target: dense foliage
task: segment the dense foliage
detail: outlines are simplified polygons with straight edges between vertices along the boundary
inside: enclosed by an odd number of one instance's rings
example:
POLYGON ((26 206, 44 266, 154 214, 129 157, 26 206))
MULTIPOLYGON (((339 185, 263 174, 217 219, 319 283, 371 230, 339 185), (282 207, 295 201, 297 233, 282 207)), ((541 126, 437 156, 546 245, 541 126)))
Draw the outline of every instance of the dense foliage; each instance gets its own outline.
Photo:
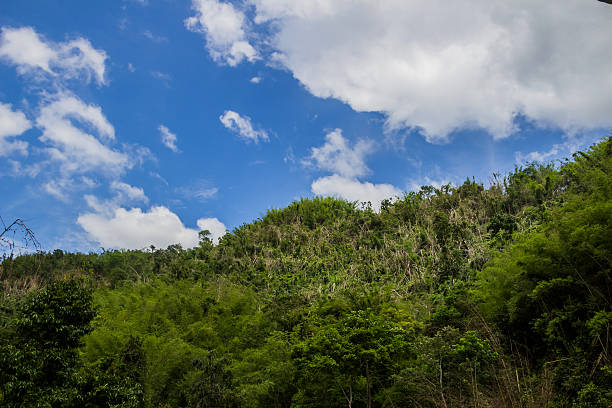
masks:
POLYGON ((2 289, 0 340, 0 402, 2 406, 229 407, 609 407, 612 403, 612 368, 610 352, 612 313, 612 138, 608 138, 559 165, 529 164, 493 181, 489 188, 468 179, 461 186, 425 187, 396 200, 384 202, 379 214, 368 207, 331 198, 302 199, 283 209, 269 210, 265 216, 226 235, 216 247, 202 232, 199 247, 186 250, 177 245, 168 248, 83 254, 58 251, 5 258, 0 266, 2 289))

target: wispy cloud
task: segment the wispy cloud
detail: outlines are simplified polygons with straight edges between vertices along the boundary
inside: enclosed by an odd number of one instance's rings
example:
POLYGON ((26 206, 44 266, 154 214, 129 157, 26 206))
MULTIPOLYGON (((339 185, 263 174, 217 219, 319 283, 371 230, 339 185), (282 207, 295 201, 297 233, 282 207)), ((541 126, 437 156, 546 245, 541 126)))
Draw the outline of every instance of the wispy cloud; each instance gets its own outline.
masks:
POLYGON ((235 111, 227 110, 219 118, 222 124, 228 129, 239 135, 242 138, 247 141, 257 143, 261 140, 264 141, 269 141, 269 136, 265 130, 256 130, 251 123, 251 118, 247 116, 242 116, 235 111))
POLYGON ((166 43, 168 42, 168 38, 164 36, 157 35, 153 33, 149 30, 145 30, 143 33, 144 36, 153 42, 158 43, 166 43))
POLYGON ((152 77, 162 82, 165 87, 169 88, 171 83, 172 78, 169 74, 158 71, 151 71, 150 74, 152 77))
POLYGON ((42 130, 41 141, 50 146, 45 150, 52 160, 59 163, 64 174, 83 173, 94 170, 100 170, 108 174, 118 175, 133 165, 127 154, 112 149, 106 144, 115 140, 115 130, 103 114, 100 107, 93 105, 89 105, 72 95, 63 94, 55 97, 41 108, 40 113, 36 120, 36 126, 42 130))
POLYGON ((32 27, 11 28, 3 27, 0 36, 0 58, 1 58, 16 66, 19 74, 32 74, 39 79, 49 79, 53 80, 62 79, 83 78, 88 82, 92 76, 98 84, 106 84, 105 75, 106 68, 105 63, 107 56, 103 50, 95 49, 88 40, 81 37, 68 41, 57 43, 45 40, 32 27))
POLYGON ((145 194, 143 189, 139 187, 132 186, 124 182, 115 180, 111 182, 110 186, 112 190, 116 191, 117 195, 115 201, 123 203, 127 200, 128 201, 132 201, 143 202, 147 203, 149 200, 145 194))
POLYGON ((206 201, 210 199, 215 198, 219 190, 217 187, 211 186, 209 182, 205 180, 198 180, 188 185, 176 188, 175 191, 182 196, 188 199, 195 199, 199 201, 206 201))
POLYGON ((164 145, 175 153, 179 151, 179 150, 176 144, 177 142, 177 138, 176 134, 172 133, 167 127, 163 125, 159 125, 158 130, 161 136, 161 140, 164 145))
POLYGON ((215 197, 218 192, 218 188, 214 187, 197 191, 194 192, 194 196, 199 199, 201 200, 205 200, 215 197))
POLYGON ((544 163, 553 160, 566 158, 575 152, 588 146, 599 139, 599 135, 593 136, 592 131, 579 134, 570 134, 564 138, 563 142, 554 144, 547 151, 534 151, 527 153, 515 152, 515 162, 518 164, 525 164, 531 162, 537 162, 544 163))

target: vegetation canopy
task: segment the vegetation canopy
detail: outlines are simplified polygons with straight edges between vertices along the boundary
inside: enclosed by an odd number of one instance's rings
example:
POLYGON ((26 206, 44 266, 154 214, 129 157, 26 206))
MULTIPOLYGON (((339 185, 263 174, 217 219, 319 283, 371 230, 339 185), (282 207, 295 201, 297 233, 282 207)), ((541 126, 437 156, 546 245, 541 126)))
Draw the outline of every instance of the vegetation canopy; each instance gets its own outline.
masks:
POLYGON ((516 169, 505 177, 495 176, 488 188, 469 179, 459 186, 424 187, 399 199, 383 201, 380 212, 335 198, 301 199, 282 209, 276 209, 224 236, 216 246, 203 232, 198 246, 189 250, 175 244, 165 249, 113 250, 87 254, 57 251, 5 257, 0 265, 0 405, 8 407, 453 407, 608 407, 612 405, 612 369, 610 352, 612 313, 612 137, 558 165, 533 163, 516 169))

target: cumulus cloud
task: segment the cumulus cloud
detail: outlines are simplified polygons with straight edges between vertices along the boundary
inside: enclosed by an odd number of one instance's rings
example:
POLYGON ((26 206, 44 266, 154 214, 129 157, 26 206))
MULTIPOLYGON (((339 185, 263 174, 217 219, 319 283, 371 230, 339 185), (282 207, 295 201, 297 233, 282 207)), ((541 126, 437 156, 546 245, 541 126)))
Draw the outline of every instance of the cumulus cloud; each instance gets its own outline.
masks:
POLYGON ((611 126, 612 86, 612 58, 608 39, 612 37, 612 8, 600 2, 577 0, 554 2, 539 0, 518 0, 510 2, 499 0, 416 1, 320 0, 307 1, 277 0, 246 0, 256 10, 252 25, 243 23, 244 15, 236 19, 235 30, 243 39, 245 28, 268 24, 261 32, 268 33, 261 55, 269 55, 271 62, 284 66, 314 95, 324 98, 332 97, 345 102, 358 111, 374 111, 386 113, 388 128, 419 128, 429 141, 444 141, 455 129, 484 128, 496 138, 504 138, 516 131, 516 114, 524 115, 544 127, 555 127, 570 132, 611 126))
POLYGON ((242 116, 236 112, 227 109, 219 118, 223 125, 228 129, 238 134, 242 138, 247 141, 251 141, 255 143, 259 143, 259 140, 268 141, 269 137, 266 131, 262 130, 255 130, 251 122, 251 118, 247 116, 242 116))
POLYGON ((335 174, 317 179, 311 184, 311 191, 317 195, 338 197, 350 201, 356 201, 362 203, 370 203, 374 211, 379 212, 382 200, 401 195, 402 191, 389 184, 375 184, 358 180, 357 178, 371 173, 365 162, 366 156, 374 151, 374 145, 372 141, 360 140, 352 148, 343 136, 341 129, 336 129, 327 133, 324 144, 320 147, 311 147, 311 155, 301 161, 303 165, 312 166, 320 170, 328 171, 335 174))
POLYGON ((43 132, 39 140, 52 146, 46 149, 52 160, 59 163, 64 174, 79 173, 95 170, 101 171, 109 175, 117 175, 133 165, 127 154, 113 150, 107 145, 115 139, 114 127, 110 124, 98 106, 87 104, 74 96, 63 94, 58 96, 48 103, 42 106, 40 113, 36 120, 36 125, 43 132))
POLYGON ((389 184, 375 184, 368 182, 362 182, 335 174, 330 176, 319 178, 312 183, 311 189, 314 194, 325 196, 335 196, 349 201, 370 202, 374 211, 379 212, 382 200, 397 197, 402 195, 402 191, 389 184))
POLYGON ((179 243, 185 247, 195 247, 198 243, 198 231, 185 227, 177 215, 164 206, 156 206, 147 211, 137 208, 127 209, 119 207, 114 209, 111 214, 101 213, 89 213, 78 216, 77 222, 90 236, 92 240, 98 242, 102 247, 113 248, 139 249, 153 245, 159 248, 164 248, 170 245, 179 243))
POLYGON ((179 150, 176 144, 177 142, 177 138, 176 134, 172 133, 167 127, 163 125, 158 125, 158 129, 160 133, 162 142, 165 146, 174 152, 178 152, 179 150))
POLYGON ((26 27, 14 29, 3 27, 0 36, 0 57, 9 60, 11 63, 16 65, 22 70, 37 68, 41 69, 51 74, 50 62, 56 58, 56 52, 46 43, 42 41, 37 33, 30 27, 26 27))
POLYGON ((370 172, 364 160, 367 155, 373 151, 374 147, 372 141, 361 140, 357 142, 353 148, 351 148, 342 134, 342 129, 336 129, 326 134, 324 146, 318 147, 311 148, 311 155, 303 161, 303 164, 316 166, 319 170, 324 170, 339 174, 345 177, 352 178, 362 176, 370 172))
POLYGON ((225 225, 216 218, 202 218, 197 221, 198 226, 202 231, 207 230, 210 232, 210 236, 214 244, 216 244, 220 241, 218 240, 227 233, 227 229, 225 225))
POLYGON ((0 156, 7 156, 14 152, 18 152, 22 154, 27 154, 28 143, 20 140, 14 140, 13 138, 20 135, 32 127, 31 123, 26 117, 24 113, 18 110, 14 111, 11 105, 0 102, 0 156))
POLYGON ((105 63, 107 56, 103 50, 95 49, 88 40, 81 37, 68 41, 58 43, 45 40, 31 27, 12 28, 3 27, 0 33, 0 58, 16 66, 20 74, 32 73, 40 78, 49 77, 56 79, 84 78, 87 82, 93 77, 98 84, 106 84, 105 75, 106 68, 105 63))
MULTIPOLYGON (((126 209, 121 207, 92 213, 81 214, 76 221, 89 235, 89 237, 103 247, 110 248, 140 249, 153 245, 158 248, 165 248, 169 245, 180 243, 185 248, 197 247, 199 240, 199 230, 186 227, 177 215, 164 206, 155 206, 146 211, 139 208, 126 209)), ((209 230, 214 243, 218 243, 219 238, 226 233, 226 226, 216 218, 202 218, 197 221, 197 225, 200 230, 209 230)))
POLYGON ((226 63, 231 66, 236 66, 245 59, 252 62, 258 58, 257 51, 248 41, 245 29, 247 21, 243 12, 235 8, 231 3, 214 0, 192 0, 192 7, 196 14, 186 19, 185 24, 189 30, 203 34, 206 41, 206 47, 213 59, 218 62, 226 63))

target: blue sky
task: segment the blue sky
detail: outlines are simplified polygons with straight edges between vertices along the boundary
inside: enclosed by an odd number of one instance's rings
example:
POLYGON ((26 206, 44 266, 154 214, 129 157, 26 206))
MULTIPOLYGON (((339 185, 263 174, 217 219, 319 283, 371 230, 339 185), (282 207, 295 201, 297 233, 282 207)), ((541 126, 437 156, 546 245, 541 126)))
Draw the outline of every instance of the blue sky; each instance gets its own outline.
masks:
POLYGON ((468 176, 486 184, 493 172, 504 173, 529 160, 559 160, 609 134, 612 127, 612 24, 612 7, 600 2, 572 0, 564 2, 463 0, 454 2, 317 0, 310 2, 283 0, 132 0, 96 2, 45 0, 7 0, 0 2, 0 213, 5 222, 21 216, 34 231, 43 247, 85 251, 114 247, 139 248, 179 242, 188 247, 196 243, 199 229, 209 229, 214 237, 263 215, 268 208, 283 207, 302 196, 333 195, 353 201, 370 201, 376 210, 381 199, 417 189, 421 184, 459 184, 468 176))

